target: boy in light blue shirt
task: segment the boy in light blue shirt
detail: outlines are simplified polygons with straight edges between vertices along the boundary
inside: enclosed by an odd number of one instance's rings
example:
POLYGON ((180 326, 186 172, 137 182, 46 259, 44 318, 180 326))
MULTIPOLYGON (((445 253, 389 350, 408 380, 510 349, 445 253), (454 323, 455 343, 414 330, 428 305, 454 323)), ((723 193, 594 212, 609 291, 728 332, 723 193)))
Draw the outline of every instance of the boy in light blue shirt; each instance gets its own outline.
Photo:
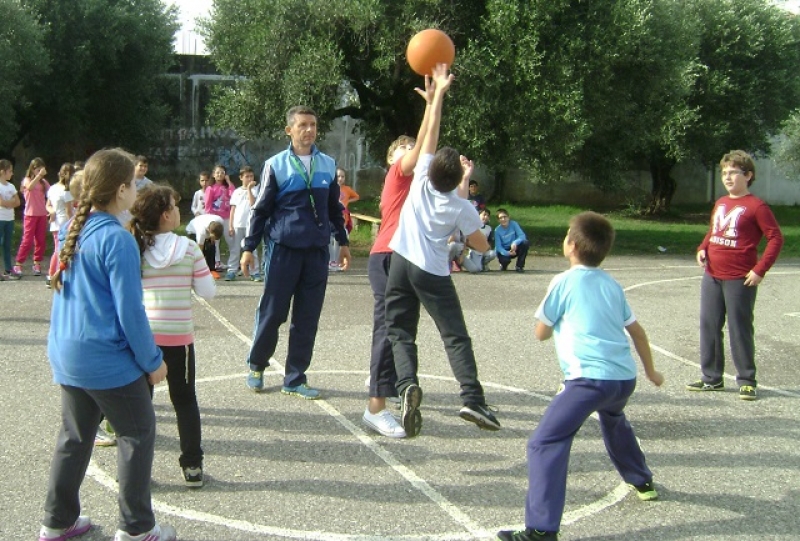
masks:
POLYGON ((607 218, 592 212, 584 212, 572 218, 563 246, 564 255, 570 262, 570 269, 554 277, 535 315, 538 320, 535 330, 536 339, 545 340, 554 335, 557 354, 565 379, 562 388, 552 401, 528 442, 529 487, 526 499, 525 529, 520 531, 500 531, 497 538, 506 541, 556 540, 564 509, 569 454, 574 436, 592 413, 597 412, 605 445, 614 466, 626 482, 634 487, 640 499, 648 501, 658 497, 643 453, 623 410, 636 385, 636 367, 624 329, 628 331, 643 365, 646 377, 658 387, 665 379, 654 367, 648 339, 644 330, 636 320, 620 285, 598 266, 609 252, 614 240, 614 230, 607 218))

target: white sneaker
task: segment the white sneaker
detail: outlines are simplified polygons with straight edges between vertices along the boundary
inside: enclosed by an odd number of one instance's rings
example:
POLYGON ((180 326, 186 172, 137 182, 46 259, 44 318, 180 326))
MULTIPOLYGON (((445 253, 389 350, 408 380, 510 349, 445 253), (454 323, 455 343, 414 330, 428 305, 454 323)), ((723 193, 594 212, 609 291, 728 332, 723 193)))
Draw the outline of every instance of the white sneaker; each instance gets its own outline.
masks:
POLYGON ((120 530, 117 531, 115 536, 114 541, 176 541, 177 539, 176 532, 174 528, 166 524, 162 525, 156 524, 153 529, 147 532, 134 536, 120 530))
POLYGON ((79 516, 75 523, 70 527, 63 529, 55 529, 42 526, 40 530, 39 541, 64 541, 71 538, 79 536, 89 531, 92 525, 90 519, 85 516, 79 516))
POLYGON ((388 409, 384 409, 377 414, 372 414, 367 407, 364 413, 362 420, 365 425, 384 436, 392 438, 406 438, 406 433, 402 426, 397 421, 388 409))

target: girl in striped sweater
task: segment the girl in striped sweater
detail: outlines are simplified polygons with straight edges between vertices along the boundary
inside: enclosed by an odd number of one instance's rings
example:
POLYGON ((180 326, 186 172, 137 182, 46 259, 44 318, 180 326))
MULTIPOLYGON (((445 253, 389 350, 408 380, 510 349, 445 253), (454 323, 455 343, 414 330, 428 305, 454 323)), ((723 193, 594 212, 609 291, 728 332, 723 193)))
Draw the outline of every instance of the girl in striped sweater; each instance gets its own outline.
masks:
POLYGON ((195 359, 192 310, 192 290, 202 298, 209 299, 215 295, 215 283, 199 247, 194 241, 176 234, 172 231, 180 225, 179 196, 175 190, 166 185, 151 185, 140 192, 131 210, 132 217, 130 228, 139 246, 142 257, 142 279, 145 309, 156 343, 163 352, 163 357, 168 369, 167 379, 170 397, 176 413, 181 450, 180 461, 186 487, 202 487, 203 481, 200 415, 195 390, 195 359))

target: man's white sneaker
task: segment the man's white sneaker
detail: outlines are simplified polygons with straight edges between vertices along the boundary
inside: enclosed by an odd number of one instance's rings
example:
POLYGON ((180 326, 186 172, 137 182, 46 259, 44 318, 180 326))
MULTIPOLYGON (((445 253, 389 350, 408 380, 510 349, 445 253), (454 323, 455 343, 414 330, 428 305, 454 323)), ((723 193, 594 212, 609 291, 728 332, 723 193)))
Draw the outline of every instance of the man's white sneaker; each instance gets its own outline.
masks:
POLYGON ((166 524, 162 525, 156 524, 152 530, 138 535, 131 535, 121 530, 117 530, 114 541, 177 541, 177 536, 174 528, 166 524))
POLYGON ((372 414, 367 407, 364 413, 362 420, 365 425, 384 436, 392 438, 406 438, 406 432, 403 428, 397 421, 388 409, 384 409, 380 412, 376 414, 372 414))

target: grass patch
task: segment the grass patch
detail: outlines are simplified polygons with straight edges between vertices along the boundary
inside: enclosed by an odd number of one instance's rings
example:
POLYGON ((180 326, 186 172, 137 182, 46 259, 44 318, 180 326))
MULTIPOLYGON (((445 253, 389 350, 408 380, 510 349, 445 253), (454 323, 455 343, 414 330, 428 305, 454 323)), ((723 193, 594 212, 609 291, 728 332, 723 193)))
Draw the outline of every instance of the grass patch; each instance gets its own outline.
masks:
MULTIPOLYGON (((668 254, 692 256, 708 230, 712 204, 673 207, 670 213, 657 217, 637 215, 627 210, 611 209, 591 209, 600 211, 610 219, 616 230, 616 238, 612 254, 617 255, 657 255, 659 246, 666 248, 668 254)), ((492 203, 490 207, 493 213, 492 225, 496 226, 498 221, 494 217, 498 208, 505 208, 527 233, 530 242, 533 255, 562 256, 562 243, 571 216, 588 209, 582 207, 563 205, 533 206, 522 206, 509 203, 492 203)), ((772 206, 772 210, 781 226, 784 237, 784 244, 780 258, 800 258, 800 206, 772 206)), ((357 256, 367 255, 372 241, 369 224, 361 223, 351 236, 351 250, 357 256)), ((360 201, 353 207, 355 212, 379 216, 377 201, 360 201)))

